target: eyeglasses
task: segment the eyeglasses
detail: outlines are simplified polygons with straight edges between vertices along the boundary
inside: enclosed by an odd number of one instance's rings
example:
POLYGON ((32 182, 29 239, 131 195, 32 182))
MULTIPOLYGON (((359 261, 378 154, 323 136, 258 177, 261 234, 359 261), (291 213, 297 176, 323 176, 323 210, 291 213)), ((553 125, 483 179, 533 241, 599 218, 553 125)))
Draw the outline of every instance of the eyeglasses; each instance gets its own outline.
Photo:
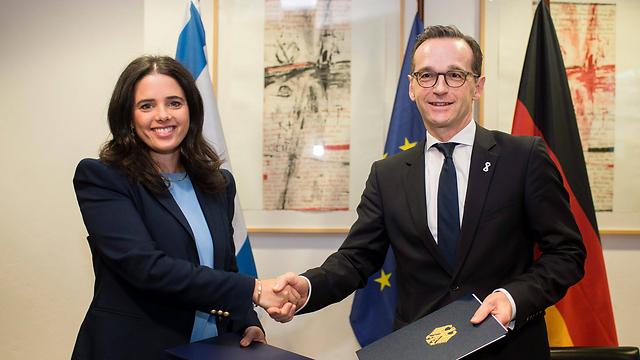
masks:
POLYGON ((437 83, 439 76, 443 74, 446 84, 450 87, 455 88, 463 86, 466 81, 467 76, 470 75, 477 77, 480 75, 474 73, 462 70, 452 70, 444 73, 443 72, 423 71, 414 72, 411 76, 415 77, 420 87, 427 88, 434 87, 437 83))

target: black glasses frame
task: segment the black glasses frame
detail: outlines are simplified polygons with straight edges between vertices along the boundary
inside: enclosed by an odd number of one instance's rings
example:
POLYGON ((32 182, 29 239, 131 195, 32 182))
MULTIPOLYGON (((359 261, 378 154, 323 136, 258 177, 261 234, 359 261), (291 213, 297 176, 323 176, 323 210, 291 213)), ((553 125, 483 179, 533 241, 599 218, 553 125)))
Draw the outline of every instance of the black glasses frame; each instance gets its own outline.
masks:
POLYGON ((463 70, 449 70, 451 71, 444 72, 422 71, 418 71, 411 74, 412 77, 416 78, 418 85, 424 88, 428 88, 435 87, 439 79, 440 75, 442 75, 447 86, 454 88, 462 87, 466 82, 467 76, 471 75, 477 77, 481 76, 480 75, 470 72, 463 70), (435 74, 436 78, 432 86, 425 86, 421 84, 419 80, 417 75, 420 73, 424 73, 426 72, 435 74), (464 73, 463 81, 460 85, 454 86, 450 85, 447 79, 446 74, 455 72, 459 72, 464 73))

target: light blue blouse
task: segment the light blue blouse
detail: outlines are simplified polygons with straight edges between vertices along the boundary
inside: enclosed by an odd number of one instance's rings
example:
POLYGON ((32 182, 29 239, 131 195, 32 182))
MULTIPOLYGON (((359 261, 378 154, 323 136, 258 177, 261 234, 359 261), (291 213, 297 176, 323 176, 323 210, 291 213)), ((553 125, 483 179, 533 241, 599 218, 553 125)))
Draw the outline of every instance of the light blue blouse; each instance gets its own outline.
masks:
MULTIPOLYGON (((184 178, 186 173, 162 173, 162 176, 167 179, 176 180, 184 179, 185 180, 168 182, 170 192, 187 220, 191 228, 195 238, 200 264, 214 269, 214 255, 213 240, 192 184, 189 177, 184 178)), ((215 316, 202 312, 196 310, 195 319, 190 341, 193 342, 208 338, 217 336, 218 334, 215 316)))

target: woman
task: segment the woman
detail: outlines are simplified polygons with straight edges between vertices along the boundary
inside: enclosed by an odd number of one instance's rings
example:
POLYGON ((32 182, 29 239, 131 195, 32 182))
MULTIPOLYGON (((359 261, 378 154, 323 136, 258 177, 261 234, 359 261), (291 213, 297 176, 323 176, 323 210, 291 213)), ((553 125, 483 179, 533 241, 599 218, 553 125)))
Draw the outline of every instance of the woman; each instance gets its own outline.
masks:
POLYGON ((176 61, 168 57, 144 56, 131 62, 117 81, 108 109, 108 120, 112 138, 100 150, 100 160, 84 159, 78 165, 73 183, 88 233, 96 280, 93 300, 79 332, 72 359, 167 359, 164 349, 232 331, 243 336, 241 345, 246 346, 253 341, 265 342, 264 333, 251 302, 266 307, 283 307, 283 311, 291 313, 295 310, 288 302, 295 302, 299 295, 290 289, 282 297, 270 291, 273 283, 237 273, 232 224, 234 209, 235 184, 231 173, 220 168, 222 161, 202 136, 204 113, 202 100, 191 74, 176 61))

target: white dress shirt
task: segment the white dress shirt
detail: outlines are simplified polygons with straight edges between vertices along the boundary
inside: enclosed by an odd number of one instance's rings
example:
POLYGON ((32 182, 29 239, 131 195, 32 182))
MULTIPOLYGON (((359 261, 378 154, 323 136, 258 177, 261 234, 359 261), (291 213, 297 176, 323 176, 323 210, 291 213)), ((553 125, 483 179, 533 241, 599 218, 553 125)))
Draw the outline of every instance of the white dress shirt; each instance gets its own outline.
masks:
MULTIPOLYGON (((439 178, 444 159, 444 155, 436 148, 432 146, 440 141, 427 132, 426 137, 426 141, 424 150, 425 154, 425 186, 427 217, 428 225, 431 232, 436 243, 438 243, 438 215, 437 202, 439 178)), ((455 147, 452 155, 456 173, 458 196, 460 227, 462 225, 468 182, 472 150, 475 139, 476 129, 476 122, 472 119, 468 125, 448 141, 460 144, 455 147)), ((506 289, 500 288, 494 291, 499 291, 505 294, 511 303, 512 311, 511 322, 508 327, 513 330, 515 324, 516 308, 515 302, 509 292, 506 289)))
MULTIPOLYGON (((437 218, 438 212, 437 205, 439 178, 444 159, 444 155, 436 148, 432 146, 440 141, 427 132, 426 137, 425 150, 425 186, 427 217, 428 225, 437 244, 438 238, 437 218)), ((475 121, 472 120, 467 126, 452 138, 448 141, 460 144, 455 147, 452 156, 456 171, 457 186, 458 192, 459 213, 460 225, 462 223, 468 180, 472 149, 475 138, 476 126, 475 121)))

